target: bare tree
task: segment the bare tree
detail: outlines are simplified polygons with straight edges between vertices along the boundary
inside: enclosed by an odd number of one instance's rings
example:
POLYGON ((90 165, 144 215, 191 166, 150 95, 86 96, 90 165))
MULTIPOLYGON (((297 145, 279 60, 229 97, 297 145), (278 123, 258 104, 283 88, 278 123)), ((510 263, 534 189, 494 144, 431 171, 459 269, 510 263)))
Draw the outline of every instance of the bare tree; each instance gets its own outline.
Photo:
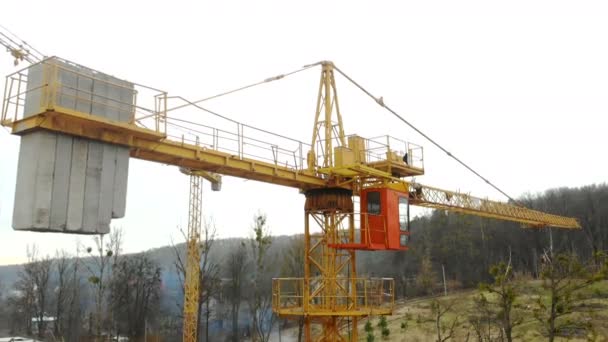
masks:
POLYGON ((37 334, 40 338, 44 337, 46 330, 46 322, 45 317, 49 302, 49 282, 53 260, 48 256, 39 258, 37 246, 33 245, 32 247, 28 247, 27 253, 28 261, 24 266, 22 276, 24 281, 28 283, 27 288, 31 289, 33 293, 34 315, 37 327, 37 334))
MULTIPOLYGON (((213 222, 205 221, 202 229, 200 250, 201 260, 199 278, 199 298, 197 324, 200 330, 201 322, 204 315, 205 322, 205 341, 209 341, 209 322, 211 315, 211 299, 218 293, 220 280, 219 273, 220 272, 219 265, 211 261, 209 256, 216 236, 216 228, 213 222), (203 305, 205 309, 204 314, 202 310, 203 305)), ((172 247, 175 254, 175 258, 174 265, 181 285, 182 293, 184 293, 184 280, 186 276, 186 264, 184 248, 180 248, 176 245, 172 243, 172 247)), ((183 229, 179 229, 181 234, 185 241, 189 240, 183 229)), ((177 302, 178 306, 182 306, 183 302, 177 302)))
POLYGON ((0 330, 2 330, 7 329, 8 317, 6 317, 6 311, 5 311, 8 305, 5 303, 4 296, 4 287, 2 282, 0 279, 0 330))
POLYGON ((219 265, 211 261, 209 256, 216 234, 216 230, 215 225, 205 223, 205 227, 203 233, 203 237, 201 249, 202 256, 201 259, 202 260, 200 276, 202 277, 201 282, 200 295, 201 301, 199 305, 199 311, 198 324, 200 327, 201 319, 201 305, 203 302, 205 307, 205 341, 209 341, 209 322, 211 314, 211 299, 218 294, 220 283, 220 270, 219 265))
POLYGON ((37 246, 34 245, 27 248, 27 257, 28 261, 18 275, 18 279, 14 286, 16 294, 9 299, 8 303, 11 308, 11 331, 24 331, 29 335, 33 335, 32 322, 36 322, 37 334, 39 337, 43 337, 46 331, 46 323, 45 316, 49 306, 49 282, 52 264, 52 260, 48 257, 39 257, 37 246))
POLYGON ((53 326, 53 331, 55 338, 66 338, 69 340, 74 340, 78 338, 79 332, 78 326, 80 321, 80 289, 81 283, 79 271, 80 260, 77 252, 75 256, 70 255, 66 250, 58 250, 55 255, 54 290, 54 314, 55 318, 53 326))
POLYGON ((130 337, 144 337, 146 322, 156 317, 159 311, 161 272, 161 267, 145 253, 135 255, 125 257, 121 257, 118 262, 114 266, 113 275, 109 285, 112 309, 117 319, 117 323, 118 327, 127 332, 130 337))
POLYGON ((9 314, 10 320, 9 325, 11 334, 24 333, 31 336, 32 334, 32 318, 34 310, 34 297, 33 288, 20 279, 15 284, 14 290, 17 294, 8 298, 7 301, 7 305, 9 308, 9 314))
MULTIPOLYGON (((0 278, 0 310, 2 310, 3 306, 2 304, 4 299, 3 296, 4 292, 4 288, 2 280, 0 278)), ((1 314, 4 312, 0 311, 0 315, 1 314)))
POLYGON ((496 325, 495 318, 495 313, 490 306, 490 304, 487 298, 482 292, 472 300, 474 304, 469 313, 468 320, 469 323, 473 329, 478 341, 481 342, 490 342, 494 340, 493 338, 496 325))
POLYGON ((54 333, 55 337, 59 337, 63 336, 64 328, 64 308, 66 307, 69 288, 68 287, 70 281, 68 272, 70 268, 69 266, 70 258, 66 250, 56 251, 55 260, 55 265, 57 278, 57 282, 55 290, 55 310, 54 333))
POLYGON ((229 281, 226 293, 231 306, 232 326, 232 340, 235 342, 239 341, 238 319, 240 307, 243 295, 243 289, 245 273, 247 266, 247 254, 244 242, 241 242, 237 249, 233 250, 228 257, 227 264, 227 269, 229 277, 229 281))
MULTIPOLYGON (((304 236, 299 235, 291 238, 283 257, 283 263, 281 267, 281 277, 304 278, 305 247, 304 236)), ((300 317, 298 320, 298 342, 302 342, 303 329, 304 323, 304 318, 300 317)), ((296 297, 302 296, 302 290, 298 285, 293 289, 296 297)))
POLYGON ((434 299, 431 304, 431 309, 434 316, 435 326, 436 326, 437 342, 443 342, 453 338, 456 328, 458 324, 458 317, 454 318, 450 320, 446 319, 446 315, 452 311, 455 301, 450 301, 440 300, 434 299))
POLYGON ((65 302, 67 311, 65 314, 64 333, 67 341, 74 341, 79 340, 82 320, 81 295, 82 291, 82 281, 80 271, 82 262, 77 248, 76 254, 73 258, 66 278, 67 286, 65 302))
POLYGON ((96 336, 100 336, 103 322, 106 317, 104 313, 106 302, 106 294, 112 265, 116 264, 117 259, 120 253, 122 244, 122 235, 123 233, 121 228, 114 228, 109 237, 109 241, 104 244, 104 235, 100 235, 93 238, 95 249, 87 246, 86 251, 91 257, 92 264, 84 263, 85 266, 90 275, 88 279, 95 293, 95 301, 94 332, 96 336))
POLYGON ((265 214, 259 213, 254 217, 252 228, 253 232, 253 237, 249 239, 250 251, 254 262, 251 283, 251 295, 249 298, 249 308, 251 313, 254 339, 264 342, 268 341, 275 317, 272 312, 272 284, 268 281, 272 278, 266 275, 267 253, 272 243, 272 238, 269 230, 266 224, 267 219, 265 214))

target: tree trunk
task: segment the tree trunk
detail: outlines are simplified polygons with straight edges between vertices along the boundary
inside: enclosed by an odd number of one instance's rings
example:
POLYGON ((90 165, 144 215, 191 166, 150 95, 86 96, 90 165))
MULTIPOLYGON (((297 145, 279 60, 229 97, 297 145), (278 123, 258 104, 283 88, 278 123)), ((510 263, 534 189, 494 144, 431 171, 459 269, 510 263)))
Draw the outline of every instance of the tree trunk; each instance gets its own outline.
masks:
POLYGON ((549 320, 550 325, 549 334, 548 339, 549 337, 549 342, 553 342, 555 337, 555 331, 556 309, 556 296, 555 292, 556 290, 556 286, 553 279, 552 278, 551 291, 551 312, 549 320))
POLYGON ((205 341, 208 342, 209 340, 209 327, 210 309, 210 296, 208 295, 206 300, 206 304, 205 323, 205 341))
POLYGON ((239 311, 238 305, 233 305, 232 310, 232 326, 233 334, 232 338, 233 342, 237 342, 239 341, 238 330, 238 309, 239 311))
POLYGON ((510 318, 511 318, 510 313, 511 315, 511 305, 509 302, 509 298, 504 296, 506 296, 507 291, 504 286, 504 283, 503 285, 503 291, 502 289, 503 294, 503 328, 505 335, 506 338, 508 342, 512 342, 512 326, 510 318))
POLYGON ((505 320, 504 327, 505 336, 508 342, 512 342, 512 329, 510 320, 508 316, 505 316, 505 320))
POLYGON ((436 327, 438 339, 437 341, 440 342, 442 342, 441 330, 440 323, 441 315, 439 310, 438 308, 438 312, 436 318, 436 327))

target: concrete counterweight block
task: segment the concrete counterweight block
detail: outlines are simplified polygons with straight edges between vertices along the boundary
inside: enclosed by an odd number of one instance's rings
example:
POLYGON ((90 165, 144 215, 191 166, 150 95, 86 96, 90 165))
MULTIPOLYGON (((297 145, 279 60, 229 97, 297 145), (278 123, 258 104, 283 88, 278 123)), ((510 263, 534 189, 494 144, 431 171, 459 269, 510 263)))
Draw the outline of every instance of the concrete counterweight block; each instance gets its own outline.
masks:
MULTIPOLYGON (((103 234, 109 232, 111 219, 123 217, 125 213, 129 157, 129 148, 48 131, 36 131, 22 135, 20 147, 13 218, 13 229, 19 230, 89 234, 103 234)), ((52 57, 29 68, 27 90, 24 108, 25 117, 45 112, 52 105, 55 111, 76 111, 82 114, 100 116, 114 121, 129 122, 134 104, 134 87, 131 83, 52 57), (44 83, 59 85, 54 99, 49 99, 44 83)))

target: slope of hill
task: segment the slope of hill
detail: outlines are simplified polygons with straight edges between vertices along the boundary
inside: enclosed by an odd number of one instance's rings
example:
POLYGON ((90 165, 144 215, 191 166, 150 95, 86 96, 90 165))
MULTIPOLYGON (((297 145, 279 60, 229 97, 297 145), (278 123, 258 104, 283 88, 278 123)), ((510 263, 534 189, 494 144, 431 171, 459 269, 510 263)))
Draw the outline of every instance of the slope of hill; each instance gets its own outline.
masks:
MULTIPOLYGON (((480 293, 476 290, 467 290, 445 296, 430 298, 415 298, 411 300, 398 302, 395 314, 387 319, 389 334, 388 338, 382 338, 379 324, 379 317, 373 317, 369 319, 373 328, 374 341, 401 341, 420 342, 437 340, 437 325, 434 313, 432 309, 433 301, 438 300, 442 303, 453 303, 453 307, 441 320, 441 327, 448 327, 455 322, 454 341, 477 341, 478 337, 474 327, 475 319, 479 318, 480 310, 475 304, 475 298, 480 293)), ((575 313, 570 318, 591 324, 594 332, 585 332, 580 329, 571 329, 568 334, 564 334, 555 341, 604 341, 608 336, 608 281, 603 281, 581 291, 576 304, 585 314, 575 313)), ((522 323, 514 328, 513 335, 514 340, 521 341, 543 341, 548 338, 542 335, 539 323, 534 317, 534 310, 538 308, 535 303, 538 297, 542 295, 544 301, 549 301, 546 291, 542 290, 540 281, 527 281, 522 289, 522 295, 516 300, 514 317, 521 317, 522 323)), ((499 332, 497 326, 482 323, 483 334, 490 332, 492 340, 497 340, 499 332)), ((367 341, 367 333, 365 329, 365 323, 369 320, 363 320, 358 327, 360 341, 367 341)), ((444 338, 448 331, 442 332, 444 338)))

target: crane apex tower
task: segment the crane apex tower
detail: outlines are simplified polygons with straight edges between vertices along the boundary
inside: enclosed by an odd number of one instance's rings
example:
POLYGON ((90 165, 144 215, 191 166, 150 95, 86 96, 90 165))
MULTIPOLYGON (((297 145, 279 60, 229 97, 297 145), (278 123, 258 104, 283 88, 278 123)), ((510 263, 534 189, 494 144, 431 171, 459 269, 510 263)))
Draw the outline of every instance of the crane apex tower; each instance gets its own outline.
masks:
MULTIPOLYGON (((87 234, 101 234, 109 232, 111 219, 123 217, 125 213, 129 157, 129 148, 105 142, 95 141, 58 132, 37 130, 22 134, 20 147, 13 218, 13 229, 18 230, 60 232, 87 234)), ((44 112, 53 111, 69 112, 85 116, 95 116, 118 122, 130 123, 133 117, 136 93, 133 84, 73 63, 53 57, 28 67, 27 82, 24 90, 23 117, 27 118, 44 112), (57 86, 48 87, 49 83, 57 86)))

